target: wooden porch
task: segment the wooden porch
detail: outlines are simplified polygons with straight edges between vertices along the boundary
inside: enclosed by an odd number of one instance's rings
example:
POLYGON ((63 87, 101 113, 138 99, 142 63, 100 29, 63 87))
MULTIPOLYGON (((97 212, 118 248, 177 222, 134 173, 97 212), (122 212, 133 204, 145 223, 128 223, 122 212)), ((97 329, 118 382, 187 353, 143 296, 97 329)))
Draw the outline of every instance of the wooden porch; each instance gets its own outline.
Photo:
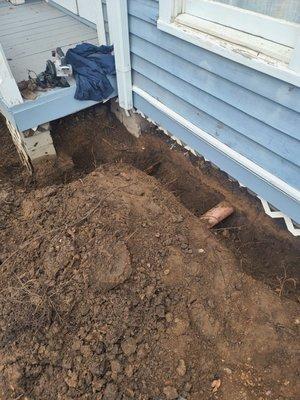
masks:
MULTIPOLYGON (((0 42, 12 79, 17 83, 28 78, 28 71, 30 70, 37 74, 45 70, 46 62, 51 56, 51 51, 59 46, 65 51, 83 42, 98 44, 98 38, 96 25, 50 2, 39 0, 26 0, 25 4, 15 6, 5 0, 0 0, 0 42)), ((79 101, 74 99, 75 87, 75 79, 69 78, 70 88, 57 88, 41 92, 35 100, 22 100, 11 103, 2 95, 0 102, 0 110, 17 130, 24 131, 50 121, 70 114, 86 108, 97 103, 93 101, 79 101)), ((115 76, 108 77, 114 88, 117 86, 115 76)), ((117 93, 116 88, 110 97, 115 97, 117 93)))

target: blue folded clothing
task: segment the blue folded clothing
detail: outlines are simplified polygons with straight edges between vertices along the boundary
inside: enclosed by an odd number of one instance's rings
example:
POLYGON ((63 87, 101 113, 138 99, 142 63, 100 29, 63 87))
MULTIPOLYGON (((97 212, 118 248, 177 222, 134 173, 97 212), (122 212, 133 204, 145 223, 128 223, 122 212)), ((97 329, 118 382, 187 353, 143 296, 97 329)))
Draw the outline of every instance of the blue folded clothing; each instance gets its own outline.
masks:
POLYGON ((113 91, 114 90, 107 77, 107 75, 115 75, 115 63, 114 56, 111 54, 113 50, 113 46, 96 46, 88 43, 78 44, 75 48, 67 50, 66 57, 66 62, 72 65, 73 70, 76 81, 76 87, 75 98, 79 100, 88 100, 101 101, 108 98, 113 91))

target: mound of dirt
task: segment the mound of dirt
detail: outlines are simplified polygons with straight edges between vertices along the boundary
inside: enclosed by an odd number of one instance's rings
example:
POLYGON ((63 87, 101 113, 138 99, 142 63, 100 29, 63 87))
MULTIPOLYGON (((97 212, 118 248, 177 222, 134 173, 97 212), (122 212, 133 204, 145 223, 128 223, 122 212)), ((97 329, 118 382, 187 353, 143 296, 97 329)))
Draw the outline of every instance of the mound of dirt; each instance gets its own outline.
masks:
POLYGON ((22 218, 11 222, 10 236, 6 236, 2 255, 0 297, 0 399, 102 399, 106 400, 129 399, 221 399, 225 400, 296 399, 300 391, 298 378, 297 347, 299 343, 299 307, 296 302, 280 298, 268 287, 243 273, 235 256, 218 241, 175 197, 153 178, 127 165, 116 164, 102 166, 81 180, 30 192, 21 205, 22 218))
MULTIPOLYGON (((101 164, 121 161, 137 168, 156 178, 160 182, 188 209, 198 217, 225 199, 235 206, 235 213, 216 228, 214 232, 219 240, 236 256, 244 273, 266 284, 281 296, 300 302, 300 272, 299 268, 300 250, 300 237, 293 237, 278 220, 269 218, 264 212, 258 199, 249 195, 246 188, 242 188, 222 171, 215 168, 201 157, 195 156, 180 146, 173 140, 153 127, 136 140, 108 110, 105 104, 57 121, 52 126, 53 138, 59 157, 71 159, 75 167, 72 174, 63 174, 61 182, 68 182, 72 179, 78 179, 101 164)), ((57 182, 47 171, 45 184, 50 185, 57 182)))

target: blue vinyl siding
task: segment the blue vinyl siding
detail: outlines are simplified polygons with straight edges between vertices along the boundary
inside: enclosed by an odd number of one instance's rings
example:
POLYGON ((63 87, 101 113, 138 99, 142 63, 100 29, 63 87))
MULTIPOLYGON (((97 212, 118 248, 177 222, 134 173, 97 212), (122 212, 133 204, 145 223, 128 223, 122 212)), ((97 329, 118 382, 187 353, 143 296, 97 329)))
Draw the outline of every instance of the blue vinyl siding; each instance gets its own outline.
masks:
POLYGON ((278 208, 296 221, 299 221, 299 202, 279 191, 273 187, 270 183, 263 180, 245 168, 242 167, 235 161, 221 152, 212 147, 196 135, 192 133, 161 112, 147 102, 142 98, 136 94, 134 94, 134 103, 137 109, 142 110, 147 115, 151 117, 158 124, 166 129, 178 138, 205 156, 208 160, 213 160, 216 165, 222 166, 222 169, 234 177, 240 182, 246 185, 257 193, 263 194, 265 199, 276 199, 276 204, 278 208))
MULTIPOLYGON (((128 0, 130 38, 133 75, 133 84, 140 88, 192 123, 295 188, 300 189, 300 89, 294 86, 217 55, 159 30, 156 25, 158 14, 158 0, 128 0)), ((243 167, 226 161, 210 148, 208 157, 205 146, 184 132, 184 141, 190 146, 200 144, 196 150, 242 183, 300 223, 300 204, 286 197, 275 188, 270 189, 267 182, 260 181, 259 177, 251 178, 248 172, 242 171, 243 167)), ((134 94, 134 105, 143 112, 172 133, 182 134, 182 128, 155 109, 138 96, 134 94)))

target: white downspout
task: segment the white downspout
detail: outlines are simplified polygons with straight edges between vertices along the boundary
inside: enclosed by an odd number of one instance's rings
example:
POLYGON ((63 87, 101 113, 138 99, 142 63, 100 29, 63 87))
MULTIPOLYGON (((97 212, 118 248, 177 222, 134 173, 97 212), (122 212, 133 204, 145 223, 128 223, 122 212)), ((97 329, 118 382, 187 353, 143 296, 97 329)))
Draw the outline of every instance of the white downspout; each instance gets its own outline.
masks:
POLYGON ((107 8, 109 28, 110 40, 114 46, 118 91, 119 103, 120 107, 126 110, 131 110, 133 106, 132 84, 131 69, 130 50, 129 35, 127 1, 128 0, 107 0, 107 8))

